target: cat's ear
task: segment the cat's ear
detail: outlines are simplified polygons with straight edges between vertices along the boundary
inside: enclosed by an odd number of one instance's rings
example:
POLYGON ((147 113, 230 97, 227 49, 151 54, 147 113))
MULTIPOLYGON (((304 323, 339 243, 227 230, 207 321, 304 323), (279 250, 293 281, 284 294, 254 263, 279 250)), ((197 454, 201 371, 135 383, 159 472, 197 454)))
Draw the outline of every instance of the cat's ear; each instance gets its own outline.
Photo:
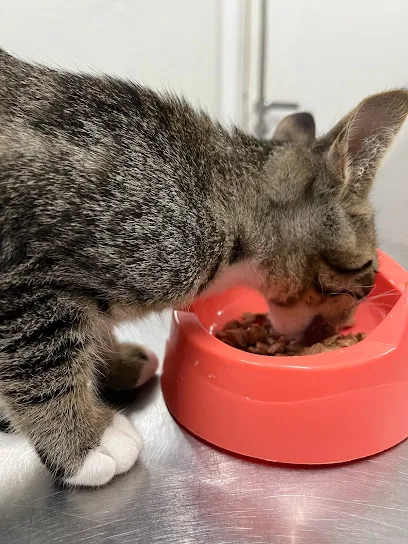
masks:
POLYGON ((308 113, 301 112, 303 113, 297 113, 287 116, 282 120, 281 120, 276 129, 273 136, 273 140, 294 142, 300 144, 308 144, 315 140, 315 123, 313 117, 308 113))
POLYGON ((323 138, 328 148, 328 165, 331 170, 340 175, 342 183, 342 192, 354 192, 363 196, 368 193, 382 158, 408 115, 408 90, 399 89, 371 96, 362 101, 359 105, 336 125, 332 131, 323 138))

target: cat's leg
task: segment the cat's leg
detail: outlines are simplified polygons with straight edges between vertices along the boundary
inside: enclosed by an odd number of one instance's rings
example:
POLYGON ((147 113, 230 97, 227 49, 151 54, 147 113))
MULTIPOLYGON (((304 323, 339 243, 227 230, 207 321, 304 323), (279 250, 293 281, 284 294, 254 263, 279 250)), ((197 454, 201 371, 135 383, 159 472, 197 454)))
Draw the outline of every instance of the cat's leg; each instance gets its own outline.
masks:
POLYGON ((99 316, 93 310, 54 293, 33 304, 26 300, 22 301, 23 309, 10 312, 3 306, 0 310, 2 314, 0 344, 0 393, 13 426, 28 438, 47 467, 66 482, 74 485, 97 486, 105 484, 116 475, 128 471, 135 462, 141 449, 141 439, 128 419, 104 405, 98 397, 95 385, 95 378, 100 341, 96 342, 92 324, 99 316))
POLYGON ((100 386, 102 390, 113 391, 122 391, 134 389, 144 384, 156 373, 158 366, 158 359, 154 352, 145 347, 132 343, 119 343, 112 334, 109 340, 110 349, 104 353, 103 358, 105 363, 101 373, 100 386))

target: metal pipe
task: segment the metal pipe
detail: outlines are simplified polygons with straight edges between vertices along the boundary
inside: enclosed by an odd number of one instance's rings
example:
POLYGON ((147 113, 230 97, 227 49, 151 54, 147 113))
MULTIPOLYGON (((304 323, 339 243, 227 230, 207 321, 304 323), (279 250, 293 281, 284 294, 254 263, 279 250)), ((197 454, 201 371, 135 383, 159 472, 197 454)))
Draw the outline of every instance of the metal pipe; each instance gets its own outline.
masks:
POLYGON ((263 139, 266 134, 266 127, 264 119, 265 88, 266 62, 266 40, 267 26, 268 4, 268 0, 261 0, 260 15, 260 23, 259 66, 258 93, 258 101, 256 105, 258 120, 255 129, 255 133, 258 138, 263 139))
POLYGON ((255 128, 255 135, 260 139, 265 139, 268 132, 268 127, 265 120, 265 115, 268 111, 273 109, 286 110, 295 110, 299 108, 298 104, 293 102, 279 102, 267 100, 265 96, 266 90, 267 60, 267 44, 268 22, 268 6, 269 0, 261 0, 260 13, 260 29, 259 62, 258 97, 256 105, 257 121, 255 128))

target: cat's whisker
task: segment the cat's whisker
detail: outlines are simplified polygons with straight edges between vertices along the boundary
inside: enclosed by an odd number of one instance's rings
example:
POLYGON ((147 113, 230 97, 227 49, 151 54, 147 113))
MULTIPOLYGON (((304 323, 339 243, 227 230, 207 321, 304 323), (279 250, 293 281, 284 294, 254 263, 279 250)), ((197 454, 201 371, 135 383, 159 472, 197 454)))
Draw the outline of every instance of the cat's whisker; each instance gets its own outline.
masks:
POLYGON ((361 301, 361 302, 366 300, 368 299, 371 301, 377 300, 385 297, 392 296, 398 296, 401 294, 398 290, 394 289, 372 296, 371 293, 370 293, 364 297, 361 301))
MULTIPOLYGON (((357 298, 353 290, 349 288, 345 287, 340 287, 341 291, 339 292, 331 292, 332 295, 335 295, 348 294, 353 297, 354 300, 358 299, 357 298)), ((374 289, 375 285, 376 284, 364 285, 360 284, 362 285, 357 285, 356 284, 355 289, 365 289, 369 288, 370 289, 374 289)), ((325 289, 322 283, 321 278, 323 278, 329 274, 325 274, 321 273, 323 274, 319 274, 318 278, 320 285, 322 289, 322 294, 324 294, 325 290, 325 289)), ((365 298, 370 295, 372 291, 365 296, 361 300, 365 298)))
POLYGON ((373 309, 375 309, 378 314, 379 314, 383 319, 384 315, 380 308, 375 304, 371 304, 369 303, 372 307, 373 305, 373 309))
POLYGON ((365 301, 372 306, 387 308, 390 309, 394 306, 392 304, 382 303, 374 302, 376 303, 370 302, 370 300, 365 301))
MULTIPOLYGON (((347 295, 351 296, 355 301, 356 299, 356 297, 352 290, 347 288, 339 288, 342 290, 339 292, 331 292, 332 295, 347 295)), ((321 277, 323 277, 327 275, 328 274, 319 274, 318 279, 321 286, 322 292, 323 295, 325 291, 325 289, 321 281, 321 277)))
POLYGON ((370 296, 370 300, 375 300, 388 296, 400 296, 401 293, 397 289, 393 289, 379 294, 378 295, 370 296))
POLYGON ((371 305, 369 306, 371 307, 383 318, 387 315, 390 310, 392 309, 393 305, 387 305, 383 306, 381 303, 380 305, 377 303, 372 303, 369 301, 366 302, 371 305))
POLYGON ((356 285, 356 288, 374 288, 375 286, 375 284, 363 285, 365 284, 360 284, 356 285))
POLYGON ((320 283, 322 293, 321 293, 323 296, 324 292, 324 287, 321 281, 321 277, 323 277, 323 274, 319 274, 318 277, 319 285, 320 283))
POLYGON ((356 296, 351 292, 339 291, 341 292, 331 292, 331 295, 345 295, 350 297, 354 300, 352 301, 356 301, 356 296))

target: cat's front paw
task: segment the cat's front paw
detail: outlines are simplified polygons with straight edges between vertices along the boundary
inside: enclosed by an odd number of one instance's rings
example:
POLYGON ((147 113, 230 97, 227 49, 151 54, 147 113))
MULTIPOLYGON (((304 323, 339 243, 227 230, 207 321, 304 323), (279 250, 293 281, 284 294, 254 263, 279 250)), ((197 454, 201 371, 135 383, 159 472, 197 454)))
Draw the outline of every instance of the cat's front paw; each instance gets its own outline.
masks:
POLYGON ((121 474, 129 470, 137 460, 142 446, 142 441, 139 435, 129 420, 121 414, 116 413, 111 424, 104 432, 101 439, 100 445, 88 452, 81 467, 75 475, 65 479, 64 482, 70 485, 83 486, 100 486, 106 484, 116 475, 121 474))

